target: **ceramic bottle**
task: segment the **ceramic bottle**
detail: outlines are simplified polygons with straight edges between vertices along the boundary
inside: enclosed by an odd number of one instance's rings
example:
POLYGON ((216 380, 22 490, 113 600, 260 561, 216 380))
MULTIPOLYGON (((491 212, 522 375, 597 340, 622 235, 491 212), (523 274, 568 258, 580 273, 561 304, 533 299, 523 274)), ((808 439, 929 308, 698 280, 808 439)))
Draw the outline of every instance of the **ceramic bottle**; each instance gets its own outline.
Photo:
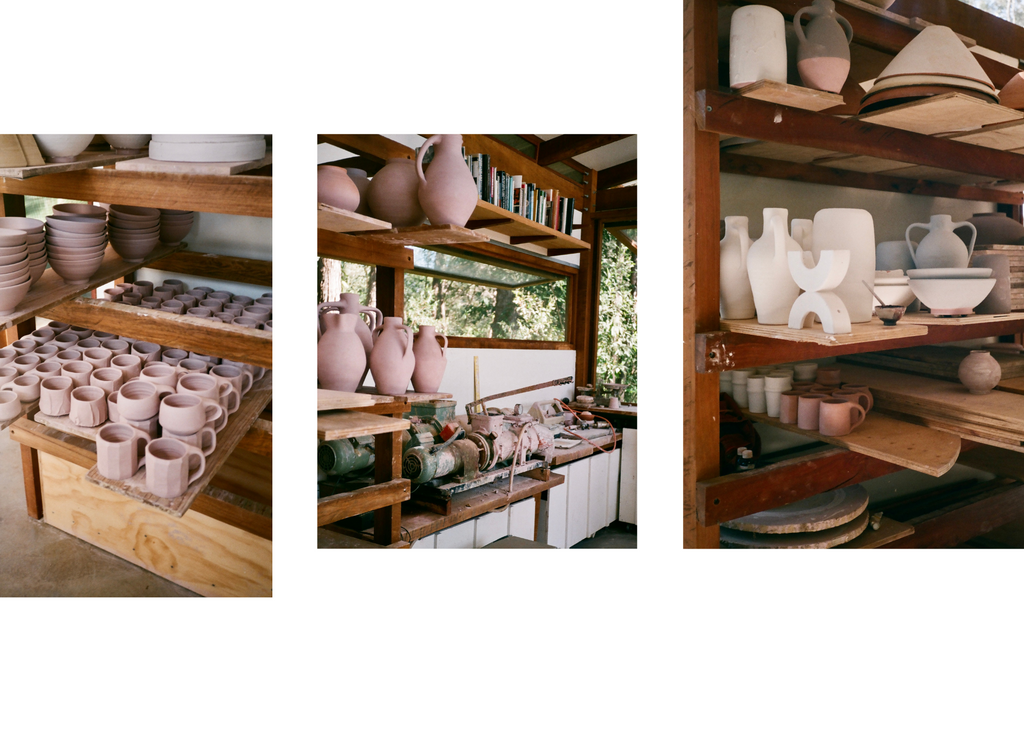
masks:
POLYGON ((396 227, 416 226, 424 223, 425 215, 418 199, 418 180, 414 161, 406 158, 393 158, 388 160, 384 168, 377 172, 370 181, 367 193, 368 204, 371 214, 390 223, 396 227))
POLYGON ((415 358, 415 366, 412 376, 413 391, 420 393, 436 393, 440 387, 447 363, 447 337, 436 333, 435 326, 421 325, 414 339, 413 350, 415 358), (443 348, 438 342, 438 338, 444 338, 443 348))
POLYGON ((802 252, 800 246, 787 232, 788 209, 768 208, 763 210, 764 224, 762 237, 751 245, 747 258, 747 270, 754 300, 758 322, 762 324, 783 325, 788 324, 790 311, 801 291, 789 271, 788 251, 802 252))
POLYGON ((729 62, 730 86, 737 89, 764 79, 774 80, 783 83, 787 83, 787 56, 785 22, 782 13, 771 7, 759 5, 748 5, 733 11, 730 25, 729 62))
POLYGON ((992 391, 1001 379, 1001 368, 998 362, 988 351, 980 350, 973 350, 961 363, 958 370, 958 376, 961 382, 967 387, 971 394, 982 395, 992 391))
POLYGON ((798 41, 798 72, 805 85, 811 88, 840 94, 850 70, 850 55, 849 46, 853 38, 852 28, 846 19, 837 14, 833 0, 813 0, 812 5, 801 9, 794 14, 793 25, 798 41), (800 20, 806 15, 811 19, 805 31, 800 20))
POLYGON ((361 386, 369 370, 369 358, 373 345, 372 332, 382 324, 384 317, 379 309, 361 304, 358 295, 354 293, 345 293, 340 296, 340 300, 321 304, 318 309, 318 339, 322 335, 324 328, 324 313, 332 310, 342 313, 350 313, 358 316, 355 326, 355 331, 363 345, 367 361, 358 386, 361 386), (365 313, 371 316, 369 326, 364 320, 361 315, 365 313))
POLYGON ((478 196, 477 186, 462 153, 462 135, 435 135, 427 139, 417 155, 416 166, 419 182, 418 194, 420 204, 432 225, 446 225, 465 226, 476 207, 478 196), (425 174, 422 165, 424 156, 430 146, 434 146, 434 155, 425 174))
POLYGON ((362 343, 355 331, 359 316, 351 313, 340 313, 336 311, 329 311, 323 314, 324 332, 318 344, 318 380, 322 388, 339 391, 352 392, 356 391, 365 372, 366 364, 366 353, 362 343))
POLYGON ((751 242, 748 233, 748 218, 741 216, 727 216, 725 220, 726 231, 725 236, 721 241, 720 256, 720 317, 724 319, 749 319, 755 316, 754 301, 747 269, 747 258, 751 242))
POLYGON ((358 207, 355 209, 356 213, 364 215, 370 215, 367 199, 368 190, 370 181, 367 175, 366 171, 356 168, 347 168, 348 176, 355 185, 359 192, 360 200, 358 207))
POLYGON ((935 268, 967 268, 974 246, 977 233, 975 227, 968 221, 953 223, 950 215, 932 215, 929 224, 913 223, 906 230, 905 241, 916 268, 926 269, 935 268), (922 240, 915 251, 911 244, 910 233, 915 227, 926 228, 929 232, 922 240), (954 233, 954 229, 965 226, 971 229, 972 235, 966 249, 962 240, 954 233))
POLYGON ((370 369, 378 393, 397 396, 406 394, 415 367, 415 356, 413 352, 413 335, 411 329, 402 323, 402 319, 398 317, 385 317, 382 326, 374 331, 374 346, 370 358, 370 369))
POLYGON ((813 250, 816 261, 821 252, 827 250, 850 250, 850 262, 845 277, 832 291, 845 305, 851 323, 870 322, 874 309, 872 296, 861 282, 873 283, 875 268, 875 235, 872 215, 865 210, 834 208, 818 210, 814 219, 814 237, 813 250))
POLYGON ((348 211, 356 211, 360 204, 360 192, 345 168, 329 165, 320 165, 317 170, 317 197, 318 203, 324 203, 331 206, 348 211))

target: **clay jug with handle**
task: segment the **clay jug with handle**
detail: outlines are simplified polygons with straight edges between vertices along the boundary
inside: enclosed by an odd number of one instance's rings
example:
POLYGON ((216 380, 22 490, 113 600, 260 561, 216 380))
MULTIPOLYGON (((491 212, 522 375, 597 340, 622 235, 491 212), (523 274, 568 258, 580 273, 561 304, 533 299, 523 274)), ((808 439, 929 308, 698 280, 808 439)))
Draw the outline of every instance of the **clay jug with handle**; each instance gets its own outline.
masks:
POLYGON ((366 353, 362 343, 355 331, 357 323, 361 320, 357 314, 328 311, 323 316, 325 326, 324 333, 318 344, 318 380, 322 388, 339 391, 352 392, 356 391, 365 372, 366 364, 366 353))
POLYGON ((447 364, 446 356, 448 343, 447 337, 436 333, 434 326, 421 325, 414 340, 413 351, 415 358, 415 366, 412 376, 413 391, 420 393, 436 393, 440 386, 447 364), (444 338, 443 348, 438 342, 438 338, 444 338))
POLYGON ((476 207, 478 199, 477 186, 462 154, 462 135, 435 135, 427 139, 420 149, 416 160, 417 172, 420 180, 418 192, 420 204, 432 225, 446 225, 465 226, 476 207), (423 169, 422 162, 427 149, 433 145, 435 150, 426 174, 423 169))
POLYGON ((749 319, 755 316, 754 300, 748 275, 746 262, 751 242, 748 233, 748 218, 741 216, 727 216, 725 220, 726 231, 725 236, 721 241, 720 256, 720 317, 724 319, 749 319))
POLYGON ((793 18, 793 28, 798 40, 797 67, 801 78, 809 88, 840 93, 850 71, 850 55, 849 46, 853 38, 852 28, 846 19, 837 14, 833 0, 813 0, 813 4, 796 12, 793 18), (800 20, 804 14, 811 18, 805 31, 800 20))
POLYGON ((788 324, 790 312, 794 303, 800 294, 800 289, 790 273, 788 261, 788 251, 803 252, 802 248, 787 232, 788 209, 766 208, 764 212, 764 227, 762 237, 751 246, 747 258, 747 269, 755 305, 758 322, 762 324, 781 325, 788 324))
POLYGON ((968 221, 954 223, 950 215, 931 215, 929 224, 913 223, 906 229, 905 240, 916 268, 920 269, 943 268, 967 268, 973 251, 977 233, 975 227, 968 221), (910 231, 916 227, 928 229, 929 232, 918 245, 915 251, 910 238, 910 231), (964 226, 969 227, 972 233, 969 243, 966 249, 962 240, 954 233, 954 229, 964 226))
POLYGON ((322 335, 324 326, 323 314, 331 310, 343 313, 350 313, 359 316, 366 313, 371 317, 368 325, 362 317, 358 317, 355 327, 355 331, 363 345, 366 355, 367 363, 359 384, 361 386, 369 370, 369 358, 373 345, 372 332, 383 324, 383 313, 377 308, 361 305, 358 294, 352 293, 345 293, 340 296, 341 300, 321 304, 318 308, 318 339, 322 335))
POLYGON ((415 356, 413 352, 413 334, 410 328, 402 323, 402 319, 398 317, 385 317, 383 325, 374 331, 374 345, 370 359, 370 368, 378 394, 399 396, 406 394, 415 366, 415 356))

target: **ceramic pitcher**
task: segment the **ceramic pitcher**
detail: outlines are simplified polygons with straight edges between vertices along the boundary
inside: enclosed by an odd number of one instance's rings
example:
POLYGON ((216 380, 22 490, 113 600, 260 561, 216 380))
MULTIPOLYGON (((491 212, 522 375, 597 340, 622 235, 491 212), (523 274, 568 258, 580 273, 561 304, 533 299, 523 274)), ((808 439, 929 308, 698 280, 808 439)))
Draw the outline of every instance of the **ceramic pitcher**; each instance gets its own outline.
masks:
POLYGON ((432 225, 446 225, 465 226, 476 207, 478 196, 477 186, 462 154, 462 136, 448 134, 429 137, 420 149, 416 161, 417 173, 420 179, 418 193, 420 203, 432 225), (434 156, 425 175, 422 165, 425 152, 433 145, 435 149, 434 156))
POLYGON ((365 372, 366 364, 366 351, 355 330, 360 319, 357 314, 329 311, 324 314, 325 331, 318 344, 318 380, 322 388, 326 389, 349 392, 356 391, 365 372))
POLYGON ((747 273, 747 258, 751 244, 748 232, 748 218, 741 216, 727 216, 725 220, 726 231, 725 236, 721 241, 720 256, 720 317, 724 319, 749 319, 755 316, 754 300, 749 277, 747 273))
POLYGON ((802 252, 800 245, 787 234, 788 209, 766 208, 764 212, 764 227, 762 237, 751 246, 747 258, 747 268, 758 320, 762 324, 782 325, 788 324, 790 311, 800 293, 800 289, 790 273, 788 262, 788 251, 802 252))
POLYGON ((324 303, 319 306, 318 327, 318 339, 323 332, 323 313, 332 310, 343 313, 350 313, 359 316, 366 314, 370 316, 370 322, 368 326, 362 317, 358 317, 355 327, 355 331, 363 345, 366 355, 367 362, 359 384, 361 386, 369 370, 369 358, 373 345, 372 332, 383 323, 383 314, 379 309, 361 304, 358 295, 353 293, 343 293, 338 301, 324 303))
POLYGON ((436 393, 440 387, 447 363, 446 355, 448 344, 447 337, 436 333, 435 326, 421 325, 414 340, 413 351, 415 358, 415 366, 412 376, 413 390, 419 393, 436 393), (443 348, 438 342, 438 338, 444 339, 443 348))
POLYGON ((967 268, 974 246, 977 233, 975 227, 968 221, 953 223, 950 215, 932 215, 929 224, 913 223, 906 229, 905 240, 916 268, 926 269, 935 268, 967 268), (910 238, 910 231, 916 227, 926 228, 929 232, 920 243, 915 251, 910 238), (969 227, 972 233, 968 247, 964 249, 964 242, 954 233, 954 229, 964 226, 969 227))
POLYGON ((801 9, 793 16, 793 27, 798 40, 797 67, 801 78, 808 87, 840 94, 850 70, 850 57, 849 46, 853 38, 852 28, 846 19, 837 14, 833 0, 813 0, 812 5, 801 9), (805 31, 800 20, 805 14, 811 19, 805 31))
POLYGON ((408 389, 409 383, 415 368, 415 356, 413 352, 413 335, 411 329, 402 323, 402 319, 398 317, 385 317, 383 325, 374 331, 375 342, 370 361, 370 368, 378 394, 395 395, 404 395, 408 389))
POLYGON ((367 192, 367 199, 371 214, 390 223, 396 227, 415 226, 424 223, 425 215, 418 199, 418 180, 414 161, 406 158, 393 158, 388 160, 384 168, 377 172, 370 181, 367 192))

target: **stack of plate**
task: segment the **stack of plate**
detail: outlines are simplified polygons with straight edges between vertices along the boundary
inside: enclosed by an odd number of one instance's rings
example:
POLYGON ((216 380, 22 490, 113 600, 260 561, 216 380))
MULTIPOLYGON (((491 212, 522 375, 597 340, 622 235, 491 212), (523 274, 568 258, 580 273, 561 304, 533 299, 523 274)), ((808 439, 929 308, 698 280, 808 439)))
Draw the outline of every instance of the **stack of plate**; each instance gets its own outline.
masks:
POLYGON ((874 84, 862 99, 860 111, 862 113, 954 91, 995 103, 999 101, 995 87, 975 57, 949 27, 935 25, 924 28, 915 39, 908 43, 877 78, 874 84))
POLYGON ((10 230, 16 230, 25 233, 31 278, 30 283, 33 284, 39 279, 46 268, 47 262, 46 248, 43 222, 36 219, 23 217, 0 217, 0 234, 10 230))
POLYGON ((118 255, 127 262, 135 263, 142 262, 153 250, 159 242, 160 232, 160 209, 120 205, 111 205, 109 211, 109 229, 111 245, 118 255))
POLYGON ((8 315, 14 312, 16 307, 24 298, 32 284, 29 263, 26 231, 15 228, 2 228, 0 232, 0 315, 8 315))
POLYGON ((71 215, 47 216, 45 237, 47 258, 50 266, 67 284, 74 285, 86 284, 102 264, 107 242, 107 221, 91 216, 71 215))
POLYGON ((165 209, 160 209, 160 241, 171 246, 175 246, 181 242, 190 231, 194 220, 194 213, 190 211, 184 211, 165 209))
POLYGON ((730 521, 722 522, 720 532, 721 546, 739 548, 828 548, 849 542, 861 534, 867 527, 869 516, 867 509, 869 496, 860 484, 825 492, 807 499, 778 508, 764 511, 730 521))
POLYGON ((154 160, 177 162, 243 162, 260 160, 266 155, 266 143, 264 135, 153 135, 149 148, 149 157, 154 160))
POLYGON ((980 304, 994 288, 996 281, 990 268, 945 268, 913 269, 908 271, 910 288, 915 296, 937 316, 956 316, 973 314, 973 308, 980 304))

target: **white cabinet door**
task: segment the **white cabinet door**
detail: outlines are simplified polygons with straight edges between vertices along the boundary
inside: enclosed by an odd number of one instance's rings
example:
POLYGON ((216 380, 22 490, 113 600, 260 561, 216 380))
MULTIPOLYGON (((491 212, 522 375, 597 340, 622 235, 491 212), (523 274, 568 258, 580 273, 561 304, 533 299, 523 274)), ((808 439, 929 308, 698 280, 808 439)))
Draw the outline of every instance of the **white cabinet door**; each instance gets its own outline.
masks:
POLYGON ((587 535, 591 537, 607 525, 607 501, 608 479, 609 454, 597 451, 586 460, 590 466, 587 535))
POLYGON ((622 452, 621 460, 620 479, 619 520, 633 524, 637 524, 637 429, 623 429, 622 452))
POLYGON ((509 516, 511 512, 507 508, 502 510, 481 515, 475 519, 476 523, 474 546, 480 548, 509 535, 509 516))
POLYGON ((473 548, 474 544, 475 530, 475 520, 469 520, 443 530, 436 534, 436 548, 440 549, 445 548, 473 548))
POLYGON ((589 460, 580 460, 569 465, 568 482, 566 544, 570 547, 587 538, 588 503, 589 487, 589 460))
POLYGON ((548 490, 548 499, 541 504, 541 516, 538 528, 538 541, 559 548, 567 548, 566 538, 568 466, 563 465, 550 471, 566 477, 566 481, 559 485, 548 490))
POLYGON ((510 516, 509 521, 509 535, 533 541, 535 537, 535 501, 532 497, 518 502, 511 505, 508 512, 510 516))
POLYGON ((619 485, 619 475, 622 451, 621 449, 617 449, 609 455, 608 486, 608 491, 606 509, 606 516, 607 524, 610 524, 616 520, 618 513, 619 485))
POLYGON ((413 542, 410 548, 413 549, 432 549, 436 548, 436 534, 432 534, 428 536, 413 542))

